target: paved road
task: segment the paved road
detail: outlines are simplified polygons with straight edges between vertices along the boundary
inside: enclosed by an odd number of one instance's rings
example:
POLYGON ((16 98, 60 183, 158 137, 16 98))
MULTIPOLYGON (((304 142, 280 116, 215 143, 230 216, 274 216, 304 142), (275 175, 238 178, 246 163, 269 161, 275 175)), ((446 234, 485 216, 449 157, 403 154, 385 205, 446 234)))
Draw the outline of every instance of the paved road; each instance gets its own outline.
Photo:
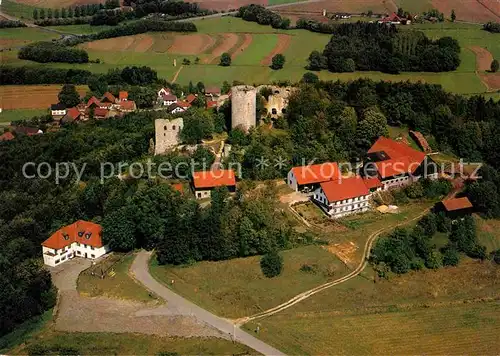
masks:
POLYGON ((266 355, 284 355, 283 353, 240 329, 231 321, 219 317, 196 305, 175 293, 154 279, 149 272, 148 263, 151 253, 144 251, 138 253, 131 267, 131 272, 136 279, 152 292, 167 301, 168 305, 174 307, 179 310, 184 314, 189 314, 219 330, 224 333, 232 335, 236 341, 246 345, 259 352, 266 355))

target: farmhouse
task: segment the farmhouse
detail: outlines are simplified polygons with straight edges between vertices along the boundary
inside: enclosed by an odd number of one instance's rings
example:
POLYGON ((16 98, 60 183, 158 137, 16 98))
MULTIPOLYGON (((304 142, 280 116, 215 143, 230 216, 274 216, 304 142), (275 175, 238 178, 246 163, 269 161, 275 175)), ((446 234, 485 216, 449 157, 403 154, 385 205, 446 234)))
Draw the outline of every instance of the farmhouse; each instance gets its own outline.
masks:
POLYGON ((423 176, 434 179, 437 178, 437 167, 432 160, 423 153, 414 149, 403 143, 400 143, 388 138, 380 137, 368 151, 368 162, 365 166, 364 171, 365 175, 369 177, 378 177, 382 184, 385 190, 391 188, 403 186, 419 180, 423 176))
POLYGON ((73 107, 73 108, 68 109, 66 115, 61 119, 60 123, 67 123, 79 121, 82 116, 83 116, 79 109, 77 107, 73 107))
POLYGON ((192 104, 197 98, 198 97, 194 94, 190 94, 186 97, 185 101, 190 104, 192 104))
POLYGON ((79 220, 58 230, 42 243, 42 250, 44 263, 49 266, 56 266, 69 260, 75 257, 79 257, 95 259, 111 251, 108 246, 103 244, 101 236, 102 230, 100 225, 90 222, 79 220))
POLYGON ((392 14, 385 17, 378 21, 379 24, 395 25, 404 24, 402 25, 407 25, 411 24, 411 20, 409 18, 403 17, 398 16, 397 14, 393 12, 392 14))
POLYGON ((435 212, 444 212, 447 217, 453 220, 464 218, 464 217, 473 213, 473 205, 466 196, 465 197, 457 198, 446 199, 436 204, 435 209, 434 207, 435 212))
POLYGON ((51 114, 54 120, 56 120, 61 119, 65 114, 66 116, 66 108, 63 104, 57 103, 59 104, 52 104, 50 108, 51 110, 51 114))
POLYGON ((172 94, 171 90, 168 88, 162 88, 158 91, 157 95, 158 97, 162 97, 164 95, 168 95, 172 94))
POLYGON ((9 131, 6 132, 1 135, 0 136, 0 141, 9 141, 14 139, 16 137, 9 131))
POLYGON ((169 105, 167 109, 169 113, 174 114, 182 113, 182 112, 186 111, 186 108, 185 108, 178 103, 180 102, 176 102, 169 105))
POLYGON ((332 218, 336 218, 355 213, 363 212, 369 210, 370 206, 369 197, 370 199, 370 191, 366 185, 364 180, 359 176, 345 178, 341 178, 320 183, 320 186, 314 191, 313 200, 319 206, 332 218))
POLYGON ((287 184, 296 191, 311 192, 318 188, 320 183, 340 178, 340 171, 337 163, 328 162, 326 163, 313 165, 293 167, 288 173, 287 178, 287 184))
POLYGON ((217 100, 218 97, 221 96, 221 92, 220 88, 216 87, 207 87, 205 90, 205 96, 209 99, 213 100, 217 100))
POLYGON ((172 94, 163 94, 158 98, 161 105, 164 106, 169 106, 177 102, 178 99, 177 96, 176 96, 172 94))
POLYGON ((196 199, 209 198, 213 189, 217 187, 226 187, 231 192, 235 192, 236 186, 235 174, 233 170, 226 170, 216 169, 218 170, 203 171, 193 172, 193 183, 194 191, 196 199))

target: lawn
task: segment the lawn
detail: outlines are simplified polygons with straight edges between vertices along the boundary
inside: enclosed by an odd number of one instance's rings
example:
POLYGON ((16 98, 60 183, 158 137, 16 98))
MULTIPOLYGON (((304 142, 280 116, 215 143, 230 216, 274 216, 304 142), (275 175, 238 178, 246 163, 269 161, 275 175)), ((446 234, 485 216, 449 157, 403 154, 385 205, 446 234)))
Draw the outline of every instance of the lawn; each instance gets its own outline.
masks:
MULTIPOLYGON (((59 38, 60 36, 54 33, 35 28, 2 28, 0 31, 0 49, 21 47, 29 43, 36 41, 49 41, 56 38, 59 38)), ((2 62, 4 61, 3 59, 4 53, 2 53, 2 62)))
POLYGON ((481 262, 463 258, 458 266, 410 273, 399 276, 393 275, 388 280, 376 278, 370 267, 357 277, 319 293, 278 314, 246 325, 247 330, 254 330, 257 322, 260 326, 260 338, 288 354, 490 354, 497 348, 500 329, 500 304, 492 300, 498 296, 500 271, 499 267, 490 262, 481 262))
POLYGON ((478 216, 479 215, 474 215, 476 222, 478 231, 478 235, 477 235, 479 243, 486 246, 488 252, 500 249, 500 219, 484 219, 478 216))
POLYGON ((12 121, 19 120, 26 120, 30 119, 35 116, 39 116, 48 114, 48 109, 16 109, 14 110, 3 110, 0 114, 0 124, 6 123, 7 124, 12 121))
POLYGON ((91 268, 81 273, 78 279, 78 290, 81 295, 90 297, 103 296, 111 298, 115 298, 133 300, 144 302, 150 302, 155 300, 155 297, 150 294, 144 287, 132 279, 128 274, 129 269, 134 259, 135 255, 131 254, 126 255, 115 253, 91 268), (100 279, 101 270, 108 271, 105 275, 104 279, 100 279), (93 277, 91 272, 97 273, 93 277))
POLYGON ((153 258, 150 269, 153 276, 164 284, 186 298, 218 315, 230 318, 235 318, 250 315, 275 306, 302 292, 343 275, 347 273, 347 268, 332 254, 320 246, 314 245, 283 251, 284 267, 281 275, 272 279, 264 277, 260 269, 260 256, 241 258, 217 262, 200 262, 190 266, 183 267, 159 266, 153 258), (313 272, 304 272, 299 269, 306 264, 312 266, 313 272))
POLYGON ((33 11, 34 7, 33 7, 10 0, 2 0, 0 8, 4 12, 9 15, 10 15, 24 19, 32 20, 33 11))
POLYGON ((40 354, 49 354, 62 355, 67 354, 90 355, 157 355, 161 353, 166 353, 182 355, 231 355, 256 354, 255 351, 243 345, 230 342, 232 341, 216 338, 174 338, 135 334, 91 333, 70 333, 47 330, 25 343, 10 351, 11 355, 40 354))

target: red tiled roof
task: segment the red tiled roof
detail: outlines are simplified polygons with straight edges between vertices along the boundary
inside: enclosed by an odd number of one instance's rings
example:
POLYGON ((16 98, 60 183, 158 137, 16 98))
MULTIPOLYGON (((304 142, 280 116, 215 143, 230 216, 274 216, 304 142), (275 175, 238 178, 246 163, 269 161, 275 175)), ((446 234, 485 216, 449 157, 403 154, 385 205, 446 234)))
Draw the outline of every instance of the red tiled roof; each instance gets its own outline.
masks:
POLYGON ((106 108, 108 109, 112 107, 114 103, 107 102, 103 103, 105 102, 101 102, 100 105, 101 108, 106 108))
POLYGON ((9 141, 15 138, 15 136, 9 131, 5 132, 4 134, 0 135, 0 141, 9 141))
POLYGON ((424 136, 420 132, 416 131, 409 131, 410 135, 416 140, 420 147, 421 148, 426 152, 431 152, 432 150, 430 146, 424 136))
POLYGON ((362 178, 358 176, 353 177, 337 179, 321 183, 321 188, 324 192, 329 202, 333 202, 367 195, 371 194, 370 193, 364 182, 362 178))
POLYGON ((208 87, 206 88, 205 89, 205 94, 220 94, 221 92, 220 88, 216 87, 208 87))
POLYGON ((340 174, 338 164, 334 162, 326 162, 326 163, 307 166, 292 167, 292 171, 299 185, 318 183, 340 178, 340 174))
POLYGON ((22 126, 14 126, 14 129, 16 133, 19 133, 24 134, 28 136, 32 136, 37 135, 41 132, 40 131, 38 128, 22 126))
POLYGON ((449 211, 459 210, 463 209, 472 208, 473 206, 472 204, 467 197, 464 197, 460 198, 454 198, 443 200, 442 203, 446 210, 449 211))
POLYGON ((368 153, 385 152, 389 159, 381 161, 375 162, 375 164, 380 175, 383 178, 389 177, 406 173, 413 173, 419 166, 425 158, 425 153, 416 150, 406 145, 385 137, 379 137, 372 147, 369 149, 368 153))
POLYGON ((109 110, 108 109, 100 108, 95 108, 94 111, 94 117, 106 117, 109 112, 109 110))
POLYGON ((383 22, 401 22, 402 19, 395 13, 393 12, 391 15, 387 16, 380 20, 383 22))
POLYGON ((135 102, 131 100, 127 100, 120 103, 120 106, 122 110, 135 110, 136 108, 135 102))
POLYGON ((102 99, 103 102, 106 98, 109 102, 114 103, 116 100, 115 96, 111 93, 109 92, 105 92, 102 99))
POLYGON ((92 106, 90 105, 94 104, 98 106, 100 106, 100 101, 94 96, 93 96, 88 100, 87 105, 88 106, 92 106))
POLYGON ((177 103, 177 105, 185 109, 186 109, 192 106, 190 103, 183 101, 179 100, 177 103))
POLYGON ((218 107, 217 106, 217 101, 207 101, 206 105, 207 109, 214 108, 218 107))
POLYGON ((171 94, 163 94, 162 96, 163 100, 168 101, 177 101, 177 97, 175 95, 171 94))
POLYGON ((235 175, 233 170, 211 170, 209 171, 199 171, 193 173, 193 182, 195 188, 210 188, 224 186, 235 186, 236 184, 235 175))
POLYGON ((183 193, 184 189, 183 184, 181 183, 174 183, 176 184, 172 184, 172 188, 176 191, 181 192, 179 193, 183 193))
POLYGON ((119 94, 119 100, 121 101, 127 99, 128 99, 128 92, 126 91, 120 91, 119 94))
POLYGON ((102 247, 103 245, 101 237, 101 233, 102 229, 100 225, 94 223, 81 220, 79 220, 72 224, 65 226, 58 230, 42 243, 42 246, 54 249, 60 249, 66 246, 70 245, 74 242, 78 242, 82 244, 89 245, 98 248, 102 247))
POLYGON ((79 110, 75 107, 71 107, 73 108, 68 109, 66 115, 68 117, 72 119, 72 120, 76 120, 81 114, 79 110))
POLYGON ((366 177, 364 178, 363 179, 364 183, 367 188, 370 189, 381 187, 383 187, 383 185, 381 182, 378 178, 379 177, 366 177))
POLYGON ((186 102, 190 103, 190 104, 197 98, 196 95, 192 94, 189 94, 186 98, 186 102))

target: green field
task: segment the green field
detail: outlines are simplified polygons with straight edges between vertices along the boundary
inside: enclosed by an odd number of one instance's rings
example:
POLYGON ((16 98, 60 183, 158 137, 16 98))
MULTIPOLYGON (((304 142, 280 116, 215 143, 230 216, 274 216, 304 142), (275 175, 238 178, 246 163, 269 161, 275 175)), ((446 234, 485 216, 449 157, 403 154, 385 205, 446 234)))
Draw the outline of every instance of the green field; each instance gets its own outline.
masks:
POLYGON ((273 316, 247 324, 246 328, 251 331, 260 324, 260 338, 288 354, 491 354, 497 348, 500 329, 500 305, 497 301, 500 271, 498 267, 489 261, 483 263, 464 258, 458 267, 413 272, 385 280, 378 279, 370 268, 360 276, 321 292, 273 316))
POLYGON ((3 110, 0 114, 0 125, 4 124, 8 124, 12 121, 21 120, 26 120, 30 119, 35 116, 45 115, 49 112, 44 109, 18 109, 14 110, 3 110))
POLYGON ((150 302, 156 299, 141 285, 136 282, 128 275, 128 271, 136 255, 132 254, 126 256, 115 253, 91 268, 99 273, 101 269, 106 269, 113 263, 112 270, 115 274, 113 275, 107 274, 104 279, 91 275, 90 270, 85 271, 81 273, 78 279, 78 290, 81 295, 90 297, 103 296, 122 299, 135 300, 143 302, 150 302))
POLYGON ((260 269, 260 256, 241 258, 217 262, 200 262, 190 266, 183 267, 159 266, 153 258, 151 265, 151 273, 155 278, 195 303, 221 316, 235 318, 250 315, 275 306, 304 291, 346 274, 347 268, 331 253, 319 246, 307 246, 281 252, 284 258, 284 267, 281 275, 274 278, 265 278, 260 269), (299 269, 305 264, 318 266, 316 272, 303 272, 299 269))
POLYGON ((19 3, 17 3, 11 0, 2 0, 0 7, 2 11, 9 15, 17 17, 24 19, 32 20, 33 11, 34 7, 19 3))
POLYGON ((480 244, 486 246, 488 252, 500 249, 500 219, 483 219, 476 215, 476 221, 478 229, 478 240, 480 244))

